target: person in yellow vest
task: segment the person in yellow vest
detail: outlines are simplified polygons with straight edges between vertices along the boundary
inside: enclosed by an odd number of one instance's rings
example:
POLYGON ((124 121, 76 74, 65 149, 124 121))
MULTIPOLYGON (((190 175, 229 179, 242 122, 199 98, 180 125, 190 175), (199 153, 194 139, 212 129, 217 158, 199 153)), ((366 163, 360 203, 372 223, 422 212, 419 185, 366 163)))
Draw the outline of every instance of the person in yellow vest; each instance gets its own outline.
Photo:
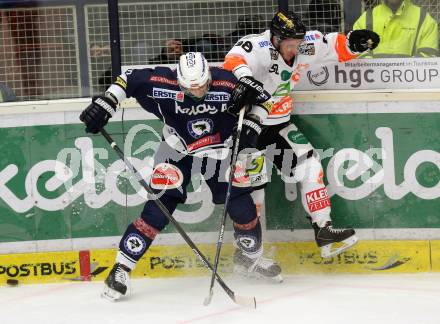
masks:
POLYGON ((382 3, 363 13, 353 26, 353 30, 362 29, 367 29, 372 30, 379 34, 381 41, 375 50, 363 57, 433 57, 438 56, 438 27, 437 23, 425 9, 415 5, 411 0, 382 0, 382 3))

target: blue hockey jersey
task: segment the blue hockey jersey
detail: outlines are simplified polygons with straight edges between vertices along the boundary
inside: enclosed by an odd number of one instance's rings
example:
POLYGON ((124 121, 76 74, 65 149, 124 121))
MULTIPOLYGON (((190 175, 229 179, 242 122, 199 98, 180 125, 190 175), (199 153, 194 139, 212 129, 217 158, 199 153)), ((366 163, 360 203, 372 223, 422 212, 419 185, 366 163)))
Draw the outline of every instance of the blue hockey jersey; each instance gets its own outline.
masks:
POLYGON ((152 113, 164 122, 163 137, 170 146, 183 153, 192 155, 203 151, 219 149, 229 147, 231 143, 231 134, 238 119, 227 112, 227 106, 232 91, 237 80, 232 73, 221 68, 211 67, 212 82, 208 92, 202 101, 197 101, 182 92, 177 82, 177 70, 166 67, 158 67, 154 69, 141 69, 127 70, 125 74, 120 75, 107 91, 120 102, 129 97, 134 97, 145 110, 152 113))

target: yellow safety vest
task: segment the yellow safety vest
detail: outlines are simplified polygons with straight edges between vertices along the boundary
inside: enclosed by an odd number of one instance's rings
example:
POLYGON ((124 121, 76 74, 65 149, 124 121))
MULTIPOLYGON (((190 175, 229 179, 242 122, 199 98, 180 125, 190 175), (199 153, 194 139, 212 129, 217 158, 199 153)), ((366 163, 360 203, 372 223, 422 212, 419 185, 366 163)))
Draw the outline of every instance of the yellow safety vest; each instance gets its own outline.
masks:
POLYGON ((372 30, 379 34, 381 40, 379 45, 373 52, 366 55, 366 57, 430 57, 438 55, 438 28, 437 23, 425 9, 415 5, 409 0, 404 0, 401 6, 394 14, 390 8, 383 3, 373 8, 366 11, 354 24, 353 29, 367 29, 372 30))

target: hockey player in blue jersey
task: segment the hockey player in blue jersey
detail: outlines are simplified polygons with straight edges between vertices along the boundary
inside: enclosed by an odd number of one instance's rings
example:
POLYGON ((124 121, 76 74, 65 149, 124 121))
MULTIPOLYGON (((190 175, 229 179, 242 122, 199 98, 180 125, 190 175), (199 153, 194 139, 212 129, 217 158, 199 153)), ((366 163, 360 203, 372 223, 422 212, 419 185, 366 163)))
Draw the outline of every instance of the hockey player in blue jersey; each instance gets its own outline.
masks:
MULTIPOLYGON (((211 67, 201 53, 191 52, 181 56, 176 70, 161 66, 151 69, 130 70, 119 76, 103 95, 94 97, 91 104, 82 112, 80 118, 86 125, 86 132, 98 133, 116 111, 117 105, 127 97, 134 97, 144 109, 154 114, 164 122, 163 135, 164 140, 159 146, 154 158, 155 167, 150 179, 150 186, 156 192, 160 192, 159 198, 172 214, 178 205, 185 202, 187 185, 190 181, 194 166, 205 175, 205 180, 211 190, 214 204, 224 204, 227 185, 225 170, 221 166, 221 159, 228 155, 232 140, 232 134, 238 118, 228 113, 227 109, 232 95, 234 100, 244 100, 233 96, 237 79, 229 72, 221 68, 211 67)), ((234 264, 236 269, 281 281, 280 267, 270 259, 263 258, 261 226, 254 203, 250 195, 252 190, 249 182, 248 186, 237 178, 234 179, 228 212, 233 222, 236 250, 234 254, 234 264)), ((104 297, 114 300, 126 294, 130 272, 147 250, 158 233, 168 224, 168 220, 152 200, 148 200, 138 218, 128 226, 121 240, 115 264, 105 282, 104 297)), ((246 125, 243 125, 242 142, 246 144, 246 125)), ((249 103, 257 99, 247 98, 249 103)))

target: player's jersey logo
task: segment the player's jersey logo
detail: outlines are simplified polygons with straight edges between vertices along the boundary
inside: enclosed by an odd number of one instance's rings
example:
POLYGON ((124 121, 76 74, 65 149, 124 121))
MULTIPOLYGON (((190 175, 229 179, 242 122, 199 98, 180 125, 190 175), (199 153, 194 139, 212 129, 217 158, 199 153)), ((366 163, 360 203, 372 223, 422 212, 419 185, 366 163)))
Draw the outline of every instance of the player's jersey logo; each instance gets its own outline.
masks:
POLYGON ((176 96, 176 101, 181 102, 185 101, 184 100, 184 93, 181 91, 177 93, 176 96))
MULTIPOLYGON (((179 105, 176 101, 175 104, 175 113, 178 114, 183 114, 191 116, 193 116, 207 113, 212 115, 217 113, 219 110, 218 106, 207 104, 205 103, 194 106, 186 107, 179 105)), ((222 103, 221 110, 222 111, 226 110, 227 109, 227 105, 226 103, 222 103)))
POLYGON ((298 144, 309 144, 309 142, 302 132, 296 130, 292 130, 288 132, 287 136, 289 140, 293 143, 298 144))
POLYGON ((151 177, 151 188, 160 190, 165 189, 173 189, 177 188, 181 186, 183 182, 183 175, 180 169, 173 165, 166 163, 159 163, 155 168, 153 173, 151 177))
POLYGON ((203 147, 206 147, 212 145, 217 144, 221 142, 221 137, 219 132, 215 133, 217 134, 212 135, 204 136, 192 143, 188 144, 188 152, 192 152, 203 147))
POLYGON ((154 87, 153 90, 153 96, 154 98, 163 99, 171 99, 175 100, 176 99, 176 95, 181 92, 177 91, 163 88, 158 88, 154 87))
POLYGON ((205 102, 228 102, 230 98, 230 94, 226 92, 217 92, 211 91, 213 92, 208 92, 205 97, 205 102))
POLYGON ((136 256, 141 255, 144 251, 146 247, 146 244, 144 239, 139 235, 135 233, 130 233, 132 234, 128 235, 124 241, 124 246, 129 253, 136 256))
POLYGON ((329 195, 325 187, 309 192, 306 193, 306 199, 309 211, 311 212, 315 212, 330 206, 330 202, 329 195))
POLYGON ((255 237, 251 235, 238 235, 237 238, 237 243, 242 250, 249 253, 253 253, 257 252, 257 251, 260 246, 260 244, 258 244, 258 239, 255 237))
POLYGON ((312 43, 302 43, 298 48, 298 54, 305 55, 310 55, 308 56, 315 55, 315 45, 312 43))
POLYGON ((304 40, 309 41, 313 41, 317 40, 321 38, 321 35, 317 33, 313 34, 311 34, 305 35, 304 40))
POLYGON ((255 241, 252 237, 242 236, 241 238, 240 236, 239 242, 240 242, 242 246, 244 246, 249 249, 255 246, 256 242, 255 241))
POLYGON ((213 123, 212 119, 207 118, 203 118, 203 119, 192 120, 187 122, 187 129, 191 136, 197 139, 203 136, 212 132, 213 127, 213 123))
MULTIPOLYGON (((247 173, 245 162, 243 161, 237 161, 234 172, 233 179, 233 186, 238 187, 247 187, 251 186, 251 183, 248 172, 247 173)), ((229 177, 229 173, 230 171, 228 168, 228 172, 227 177, 229 177)))
POLYGON ((269 48, 271 59, 276 61, 277 59, 278 61, 279 56, 279 52, 277 50, 270 48, 269 48))
POLYGON ((258 42, 258 44, 260 47, 261 48, 262 48, 270 46, 271 43, 269 41, 265 40, 258 42))
POLYGON ((268 111, 269 117, 279 117, 285 115, 289 115, 293 109, 293 99, 289 96, 284 96, 277 102, 273 102, 267 101, 260 105, 268 111))

